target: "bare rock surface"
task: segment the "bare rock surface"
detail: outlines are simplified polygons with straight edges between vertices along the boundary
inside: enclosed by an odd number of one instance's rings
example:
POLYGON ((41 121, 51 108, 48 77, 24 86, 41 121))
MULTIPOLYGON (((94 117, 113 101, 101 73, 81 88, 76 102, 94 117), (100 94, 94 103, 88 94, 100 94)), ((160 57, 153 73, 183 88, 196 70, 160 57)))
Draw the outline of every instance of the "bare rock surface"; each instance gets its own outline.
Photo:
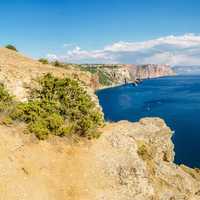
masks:
POLYGON ((135 77, 135 79, 147 79, 160 77, 167 76, 171 76, 175 75, 175 73, 172 68, 168 65, 164 64, 145 64, 141 65, 126 65, 126 66, 130 73, 132 77, 135 77))
POLYGON ((98 140, 81 142, 73 144, 66 139, 65 140, 53 137, 46 141, 38 141, 32 136, 23 134, 24 125, 17 125, 10 127, 0 126, 0 199, 13 200, 118 200, 196 200, 200 199, 200 174, 199 170, 191 169, 185 166, 179 166, 173 163, 174 153, 171 138, 171 131, 166 125, 163 120, 156 118, 145 118, 136 123, 131 123, 127 121, 123 121, 106 125, 102 130, 103 134, 98 140))

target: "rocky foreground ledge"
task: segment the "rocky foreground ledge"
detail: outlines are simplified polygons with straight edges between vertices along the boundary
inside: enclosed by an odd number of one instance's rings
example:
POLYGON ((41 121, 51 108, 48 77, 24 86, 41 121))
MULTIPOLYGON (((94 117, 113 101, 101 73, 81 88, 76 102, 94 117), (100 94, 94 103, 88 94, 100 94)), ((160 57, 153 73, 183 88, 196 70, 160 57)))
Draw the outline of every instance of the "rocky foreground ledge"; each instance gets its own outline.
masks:
POLYGON ((172 134, 170 129, 166 125, 163 120, 156 118, 145 118, 136 123, 132 123, 124 121, 107 125, 102 129, 103 135, 97 140, 70 145, 69 141, 64 141, 58 138, 52 138, 47 141, 38 141, 22 133, 23 129, 22 125, 8 127, 0 126, 0 147, 1 151, 0 156, 0 189, 1 199, 12 200, 117 200, 196 200, 200 199, 200 171, 183 166, 179 166, 173 163, 174 153, 171 138, 172 134))

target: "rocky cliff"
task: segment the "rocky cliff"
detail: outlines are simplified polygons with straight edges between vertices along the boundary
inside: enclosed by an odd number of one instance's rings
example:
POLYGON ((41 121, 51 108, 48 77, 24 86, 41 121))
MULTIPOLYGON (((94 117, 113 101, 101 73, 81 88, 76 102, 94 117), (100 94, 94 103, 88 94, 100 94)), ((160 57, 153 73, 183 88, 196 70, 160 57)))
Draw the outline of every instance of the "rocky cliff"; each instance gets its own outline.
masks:
POLYGON ((175 75, 175 73, 171 68, 169 65, 150 64, 146 64, 144 65, 128 65, 126 66, 128 69, 132 77, 136 79, 148 79, 153 78, 166 76, 170 76, 175 75))
MULTIPOLYGON (((101 129, 102 135, 98 140, 83 140, 74 143, 70 138, 60 138, 53 136, 45 141, 39 141, 32 135, 26 135, 22 132, 25 130, 25 125, 20 123, 15 123, 8 126, 3 125, 0 116, 0 147, 1 151, 0 156, 0 199, 13 200, 125 200, 200 200, 200 171, 197 169, 192 169, 185 166, 180 166, 173 163, 174 156, 173 145, 171 139, 172 133, 163 120, 156 118, 145 118, 136 123, 131 123, 127 121, 123 121, 116 123, 108 123, 101 129)), ((17 53, 4 49, 0 49, 0 80, 9 89, 10 93, 16 95, 17 99, 22 101, 27 97, 29 89, 33 85, 34 79, 43 74, 50 72, 57 76, 67 76, 74 77, 80 80, 95 100, 95 94, 88 87, 91 83, 90 74, 76 70, 64 70, 48 65, 42 65, 17 53)))
POLYGON ((135 82, 138 79, 147 79, 166 76, 170 76, 175 75, 175 73, 171 68, 169 65, 154 64, 138 65, 128 64, 130 65, 122 64, 112 64, 108 65, 104 64, 105 65, 98 64, 100 65, 94 64, 90 64, 86 65, 81 65, 81 68, 92 72, 98 75, 100 81, 100 87, 105 86, 109 86, 127 83, 131 82, 135 82), (105 81, 101 83, 102 76, 105 81))
POLYGON ((23 125, 12 126, 10 127, 0 126, 0 145, 1 151, 0 158, 1 162, 0 167, 0 199, 13 200, 112 200, 196 200, 200 200, 200 171, 189 168, 185 166, 178 166, 173 163, 174 154, 171 139, 172 134, 171 131, 162 120, 155 118, 153 119, 147 118, 135 123, 124 121, 107 125, 102 129, 103 135, 97 140, 81 142, 73 144, 67 139, 63 140, 53 137, 46 141, 38 141, 30 135, 23 135, 23 125))

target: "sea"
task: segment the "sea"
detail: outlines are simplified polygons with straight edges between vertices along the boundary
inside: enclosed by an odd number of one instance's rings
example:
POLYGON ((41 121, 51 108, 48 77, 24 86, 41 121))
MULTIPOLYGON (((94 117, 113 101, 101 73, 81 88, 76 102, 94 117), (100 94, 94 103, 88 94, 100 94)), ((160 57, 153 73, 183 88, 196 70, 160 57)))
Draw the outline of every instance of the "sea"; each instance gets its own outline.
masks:
POLYGON ((175 147, 175 163, 187 165, 191 167, 196 167, 200 168, 200 76, 190 75, 186 76, 179 76, 165 77, 145 80, 137 86, 130 84, 120 86, 96 91, 105 116, 105 120, 116 122, 122 120, 128 120, 134 122, 144 117, 159 117, 164 119, 167 124, 174 132, 172 139, 175 147))

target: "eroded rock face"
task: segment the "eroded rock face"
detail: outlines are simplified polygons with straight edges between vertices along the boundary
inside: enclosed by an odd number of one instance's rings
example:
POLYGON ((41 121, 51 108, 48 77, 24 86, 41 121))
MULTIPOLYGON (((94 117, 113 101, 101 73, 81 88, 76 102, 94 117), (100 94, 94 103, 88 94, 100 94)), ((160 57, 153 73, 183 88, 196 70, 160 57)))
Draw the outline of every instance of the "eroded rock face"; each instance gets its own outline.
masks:
MULTIPOLYGON (((107 76, 109 84, 109 86, 114 86, 132 82, 136 82, 139 79, 147 79, 159 77, 176 75, 175 74, 175 73, 171 68, 169 65, 159 64, 146 64, 142 65, 126 64, 101 64, 98 65, 94 64, 88 64, 87 66, 91 67, 90 68, 94 67, 107 76)), ((100 88, 105 87, 109 87, 107 86, 101 86, 99 85, 100 88)))
POLYGON ((108 186, 106 192, 104 190, 105 199, 121 199, 128 200, 157 199, 161 200, 176 199, 200 199, 199 193, 200 185, 200 175, 194 170, 190 169, 196 176, 190 174, 181 167, 173 163, 174 153, 173 148, 173 144, 171 140, 171 131, 165 124, 163 120, 157 119, 146 118, 137 123, 124 122, 120 122, 116 124, 112 124, 104 128, 104 135, 98 143, 98 150, 102 145, 104 150, 96 152, 96 158, 99 162, 98 166, 103 166, 103 174, 107 175, 108 180, 110 180, 110 189, 108 186), (112 196, 113 192, 116 196, 112 196))
POLYGON ((200 199, 200 173, 196 170, 191 169, 185 166, 178 166, 173 163, 174 154, 171 139, 171 131, 166 125, 163 120, 156 118, 145 118, 136 123, 132 123, 125 121, 106 125, 102 130, 103 134, 100 139, 71 145, 68 141, 54 137, 46 141, 37 141, 30 136, 22 134, 23 126, 11 127, 0 126, 0 145, 1 151, 0 158, 1 162, 0 167, 0 195, 3 199, 10 200, 36 200, 40 199, 45 200, 123 200, 196 200, 200 199))
POLYGON ((108 74, 109 74, 110 78, 112 81, 112 85, 121 84, 123 84, 127 82, 128 84, 128 82, 132 82, 133 80, 129 71, 126 67, 122 66, 119 65, 118 67, 114 68, 103 68, 104 71, 108 74))
POLYGON ((171 68, 169 65, 161 64, 147 64, 143 65, 127 65, 127 66, 129 70, 131 75, 137 79, 137 78, 142 79, 156 78, 157 77, 170 76, 175 75, 175 73, 171 68))

